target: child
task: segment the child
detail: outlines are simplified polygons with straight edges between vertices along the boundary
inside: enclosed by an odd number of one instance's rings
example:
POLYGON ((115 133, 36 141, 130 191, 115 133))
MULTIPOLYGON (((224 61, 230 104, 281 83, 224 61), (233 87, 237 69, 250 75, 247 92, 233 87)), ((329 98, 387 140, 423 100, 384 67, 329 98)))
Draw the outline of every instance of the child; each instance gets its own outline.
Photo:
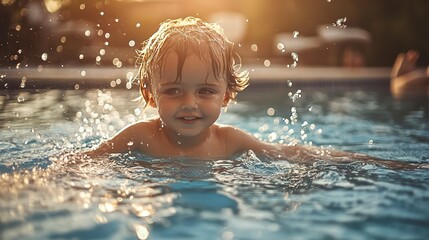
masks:
POLYGON ((160 158, 178 158, 182 157, 207 160, 231 158, 235 155, 251 150, 257 155, 262 155, 277 159, 285 159, 295 162, 313 162, 317 160, 326 160, 350 162, 355 161, 374 161, 395 168, 411 167, 405 163, 375 159, 365 155, 334 151, 324 151, 320 148, 308 146, 272 144, 264 142, 245 132, 235 127, 222 125, 215 123, 224 107, 236 99, 237 94, 245 89, 248 85, 248 73, 239 69, 238 56, 234 51, 234 44, 228 41, 219 25, 207 23, 198 18, 188 17, 184 19, 170 20, 163 22, 158 31, 144 43, 138 59, 139 69, 140 91, 146 107, 152 107, 157 109, 159 117, 146 121, 138 122, 126 127, 111 139, 101 144, 94 150, 86 153, 91 156, 132 151, 139 151, 150 156, 160 158))
POLYGON ((391 77, 391 83, 390 85, 393 96, 397 98, 416 98, 429 96, 429 65, 426 70, 420 69, 416 69, 416 63, 419 57, 419 52, 412 50, 410 50, 405 53, 399 53, 392 68, 391 77))

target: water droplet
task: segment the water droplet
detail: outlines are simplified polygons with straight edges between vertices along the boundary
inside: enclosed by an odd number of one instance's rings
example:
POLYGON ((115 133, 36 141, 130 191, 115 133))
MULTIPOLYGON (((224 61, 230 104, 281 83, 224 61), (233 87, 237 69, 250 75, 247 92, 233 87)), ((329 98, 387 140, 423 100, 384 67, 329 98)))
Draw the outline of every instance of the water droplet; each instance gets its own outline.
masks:
POLYGON ((293 101, 291 102, 294 102, 299 98, 301 97, 301 90, 298 89, 295 94, 290 93, 288 94, 289 98, 293 101))
POLYGON ((149 230, 144 226, 140 224, 134 224, 135 231, 138 238, 138 239, 143 240, 147 239, 149 236, 149 230))
POLYGON ((80 88, 79 84, 75 84, 74 89, 77 90, 80 88))
POLYGON ((256 44, 252 44, 251 46, 251 50, 255 52, 259 51, 258 50, 258 46, 256 44))
POLYGON ((299 61, 298 54, 296 52, 292 52, 291 54, 292 58, 295 62, 298 62, 299 61))
POLYGON ((119 21, 119 19, 115 19, 115 22, 118 23, 119 21))
POLYGON ((24 102, 25 100, 26 99, 22 96, 18 96, 17 100, 19 101, 17 102, 24 102))
POLYGON ((273 142, 278 138, 278 134, 276 132, 272 132, 268 134, 268 140, 269 142, 273 142))
POLYGON ((103 16, 104 16, 104 12, 100 12, 100 15, 103 16))
POLYGON ((23 76, 21 80, 21 82, 20 87, 23 88, 24 88, 27 80, 25 76, 23 76))
POLYGON ((345 18, 341 18, 337 20, 336 21, 336 22, 332 24, 334 27, 345 28, 348 26, 345 24, 347 20, 347 17, 343 17, 345 18))
POLYGON ((130 40, 129 42, 129 46, 132 47, 136 46, 135 45, 135 41, 134 40, 130 40))
POLYGON ((275 118, 273 121, 274 124, 277 125, 280 123, 280 119, 279 118, 275 118))
POLYGON ((279 50, 283 50, 285 47, 283 43, 278 43, 277 46, 278 51, 279 50))
POLYGON ((288 87, 292 87, 293 83, 289 80, 287 80, 287 83, 288 87))
POLYGON ((373 140, 369 140, 368 143, 370 145, 371 145, 375 142, 373 140))
POLYGON ((141 24, 140 23, 136 23, 136 28, 140 28, 141 26, 141 24))
POLYGON ((118 68, 122 67, 122 63, 118 58, 114 58, 112 62, 113 64, 114 65, 118 68))
POLYGON ((94 217, 95 222, 102 224, 108 223, 108 222, 107 218, 103 215, 99 214, 96 214, 94 217))
POLYGON ((275 109, 270 107, 270 108, 267 109, 267 113, 269 116, 273 116, 275 113, 275 109))
POLYGON ((48 57, 48 54, 47 53, 43 53, 41 56, 41 59, 44 61, 46 61, 48 57))
POLYGON ((84 58, 84 54, 80 54, 79 57, 80 61, 81 60, 84 58))
POLYGON ((132 141, 130 141, 126 144, 129 146, 133 146, 134 144, 134 142, 132 141))
POLYGON ((82 75, 80 76, 86 76, 86 71, 84 70, 82 70, 80 74, 82 75))
POLYGON ((270 60, 266 59, 264 62, 264 66, 267 67, 269 67, 271 64, 270 60))
POLYGON ((297 38, 299 34, 299 32, 298 31, 294 31, 293 34, 293 38, 297 38))
POLYGON ((104 56, 106 52, 105 49, 100 49, 99 53, 100 53, 101 56, 104 56))
POLYGON ((132 72, 127 72, 126 76, 128 80, 132 80, 134 77, 134 73, 132 72))
POLYGON ((91 35, 91 31, 90 30, 86 30, 84 34, 84 35, 88 37, 89 36, 91 35))

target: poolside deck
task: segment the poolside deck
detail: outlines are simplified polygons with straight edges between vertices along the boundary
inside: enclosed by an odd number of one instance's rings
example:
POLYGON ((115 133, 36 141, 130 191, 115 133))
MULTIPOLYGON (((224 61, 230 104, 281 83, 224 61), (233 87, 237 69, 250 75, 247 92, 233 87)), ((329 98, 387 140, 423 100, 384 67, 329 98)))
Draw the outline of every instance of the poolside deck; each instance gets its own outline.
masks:
MULTIPOLYGON (((82 88, 109 88, 112 84, 118 87, 125 87, 125 83, 136 74, 136 68, 93 67, 88 67, 82 66, 80 67, 56 68, 55 67, 33 68, 19 68, 21 69, 8 68, 0 69, 0 89, 17 89, 21 88, 21 83, 25 80, 25 88, 50 88, 73 89, 77 87, 82 88), (118 79, 121 80, 119 84, 112 83, 118 79)), ((347 68, 325 67, 306 67, 288 68, 280 65, 267 67, 258 65, 247 65, 242 67, 249 71, 252 85, 267 84, 282 82, 290 80, 295 84, 356 84, 385 85, 389 83, 390 68, 347 68)))

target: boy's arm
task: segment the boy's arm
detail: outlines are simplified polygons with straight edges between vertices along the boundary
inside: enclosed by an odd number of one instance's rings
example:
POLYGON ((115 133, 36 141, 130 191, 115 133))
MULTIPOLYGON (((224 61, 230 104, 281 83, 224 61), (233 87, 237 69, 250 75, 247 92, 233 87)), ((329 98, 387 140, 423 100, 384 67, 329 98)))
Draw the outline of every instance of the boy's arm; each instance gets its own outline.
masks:
POLYGON ((92 156, 99 156, 112 153, 122 153, 137 150, 140 140, 136 138, 135 134, 141 132, 141 127, 139 127, 137 123, 126 127, 116 134, 115 136, 108 140, 101 143, 93 149, 84 153, 85 155, 92 156))
POLYGON ((273 144, 262 141, 251 135, 237 128, 231 128, 229 134, 229 142, 235 150, 236 153, 252 150, 257 155, 267 156, 273 159, 285 159, 292 162, 303 163, 312 163, 321 160, 339 163, 364 162, 378 164, 393 169, 406 169, 429 168, 429 164, 414 164, 400 161, 379 159, 365 154, 353 153, 318 147, 303 145, 295 145, 291 146, 283 144, 273 144))

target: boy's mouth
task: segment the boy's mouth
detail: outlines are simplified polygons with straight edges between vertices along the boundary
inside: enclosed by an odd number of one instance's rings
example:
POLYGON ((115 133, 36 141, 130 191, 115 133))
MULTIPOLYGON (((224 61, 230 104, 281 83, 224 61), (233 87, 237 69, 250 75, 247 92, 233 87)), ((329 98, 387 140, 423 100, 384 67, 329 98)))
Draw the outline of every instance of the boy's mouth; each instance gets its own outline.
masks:
POLYGON ((179 120, 185 123, 186 123, 190 124, 195 122, 201 119, 201 117, 191 116, 185 116, 181 117, 178 117, 179 120))

